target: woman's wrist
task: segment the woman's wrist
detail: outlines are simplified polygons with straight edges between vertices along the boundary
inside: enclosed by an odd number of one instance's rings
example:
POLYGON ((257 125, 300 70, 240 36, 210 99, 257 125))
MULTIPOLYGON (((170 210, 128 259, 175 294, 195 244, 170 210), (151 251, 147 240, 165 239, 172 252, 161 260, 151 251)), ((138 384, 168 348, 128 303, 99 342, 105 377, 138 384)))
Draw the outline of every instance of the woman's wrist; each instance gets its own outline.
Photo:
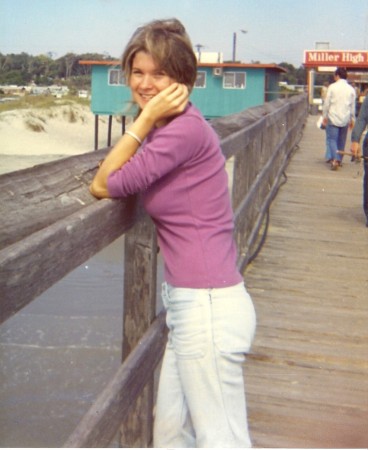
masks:
POLYGON ((146 138, 147 134, 154 128, 155 124, 155 120, 149 112, 150 111, 145 111, 145 109, 143 109, 137 118, 133 123, 129 130, 136 134, 142 141, 146 138))

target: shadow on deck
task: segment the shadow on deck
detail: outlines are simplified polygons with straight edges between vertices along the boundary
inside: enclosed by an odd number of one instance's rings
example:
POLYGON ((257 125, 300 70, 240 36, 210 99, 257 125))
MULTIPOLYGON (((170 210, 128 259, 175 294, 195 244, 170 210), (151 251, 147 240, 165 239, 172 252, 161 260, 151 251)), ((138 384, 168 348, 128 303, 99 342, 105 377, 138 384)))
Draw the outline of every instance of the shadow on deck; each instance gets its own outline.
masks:
POLYGON ((315 127, 317 117, 309 116, 300 146, 287 169, 287 181, 272 204, 267 240, 256 260, 249 266, 245 274, 246 283, 255 303, 258 321, 258 328, 252 351, 246 364, 246 385, 249 418, 254 447, 297 448, 360 448, 368 446, 368 234, 362 209, 362 164, 351 163, 345 156, 343 168, 334 173, 324 161, 325 133, 315 127))

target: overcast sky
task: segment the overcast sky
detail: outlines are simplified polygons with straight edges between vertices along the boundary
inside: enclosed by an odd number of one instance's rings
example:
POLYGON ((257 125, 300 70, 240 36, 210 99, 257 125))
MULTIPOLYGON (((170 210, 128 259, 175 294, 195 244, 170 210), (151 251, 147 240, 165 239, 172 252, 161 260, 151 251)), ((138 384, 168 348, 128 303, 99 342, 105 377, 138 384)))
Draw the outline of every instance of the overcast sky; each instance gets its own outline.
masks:
POLYGON ((225 59, 232 59, 233 33, 237 32, 237 58, 244 62, 259 61, 265 63, 289 62, 298 68, 303 62, 303 51, 314 49, 317 42, 329 42, 330 49, 343 50, 366 50, 368 43, 368 0, 178 0, 0 0, 0 52, 4 54, 25 52, 34 55, 52 52, 56 58, 71 52, 80 54, 90 52, 107 53, 113 57, 120 57, 125 44, 136 27, 153 19, 175 17, 182 21, 189 33, 194 46, 203 45, 202 51, 222 52, 225 59))

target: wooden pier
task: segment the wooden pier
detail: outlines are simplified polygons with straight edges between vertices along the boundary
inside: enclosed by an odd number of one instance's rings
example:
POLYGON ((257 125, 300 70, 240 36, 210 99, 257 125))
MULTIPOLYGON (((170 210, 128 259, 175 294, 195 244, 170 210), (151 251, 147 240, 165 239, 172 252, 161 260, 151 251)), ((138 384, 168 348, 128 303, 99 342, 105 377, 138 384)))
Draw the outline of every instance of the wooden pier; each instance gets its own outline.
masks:
MULTIPOLYGON (((306 97, 302 95, 275 101, 216 122, 224 153, 231 168, 231 191, 236 220, 236 239, 239 250, 239 267, 246 267, 245 278, 257 312, 258 326, 254 345, 245 365, 246 385, 250 427, 254 448, 368 448, 368 269, 368 234, 362 210, 362 164, 351 163, 346 157, 343 169, 332 172, 324 161, 325 133, 316 127, 317 116, 308 116, 306 97), (258 239, 258 231, 267 228, 267 238, 257 258, 252 258, 258 239), (269 226, 263 227, 264 213, 270 209, 269 226)), ((156 316, 157 250, 153 226, 143 214, 136 198, 96 201, 86 189, 107 149, 0 176, 0 227, 3 231, 0 255, 0 321, 22 317, 23 308, 63 277, 123 234, 125 234, 123 311, 123 365, 115 358, 111 373, 98 394, 79 373, 89 374, 86 378, 96 380, 99 375, 95 362, 88 366, 83 358, 90 357, 89 349, 74 332, 74 328, 95 330, 96 322, 78 314, 67 346, 63 345, 64 327, 59 339, 42 331, 42 339, 33 336, 50 326, 45 323, 31 330, 33 339, 22 338, 20 343, 37 343, 38 360, 28 349, 17 359, 12 334, 6 337, 9 364, 1 364, 9 386, 0 395, 3 406, 0 427, 2 442, 18 447, 31 444, 38 447, 105 447, 113 443, 120 429, 124 448, 147 447, 151 446, 154 373, 165 344, 164 315, 156 316), (24 414, 25 404, 19 401, 17 382, 38 394, 36 405, 31 395, 28 404, 30 414, 24 414), (59 398, 69 398, 65 407, 52 408, 52 398, 59 398), (18 365, 19 360, 36 362, 37 370, 31 370, 30 364, 18 365), (69 402, 72 383, 78 395, 69 402), (60 365, 51 365, 50 352, 60 365), (13 409, 21 404, 21 416, 13 409), (72 374, 71 368, 76 361, 77 370, 72 374)), ((92 352, 101 361, 100 350, 92 352)))
POLYGON ((248 413, 254 447, 291 448, 368 448, 368 233, 362 208, 362 164, 351 163, 345 156, 343 167, 336 172, 330 170, 324 159, 325 133, 316 127, 317 116, 309 116, 299 147, 286 171, 287 181, 281 188, 270 209, 270 220, 266 242, 259 255, 245 272, 246 283, 255 303, 258 325, 255 341, 245 366, 248 413))

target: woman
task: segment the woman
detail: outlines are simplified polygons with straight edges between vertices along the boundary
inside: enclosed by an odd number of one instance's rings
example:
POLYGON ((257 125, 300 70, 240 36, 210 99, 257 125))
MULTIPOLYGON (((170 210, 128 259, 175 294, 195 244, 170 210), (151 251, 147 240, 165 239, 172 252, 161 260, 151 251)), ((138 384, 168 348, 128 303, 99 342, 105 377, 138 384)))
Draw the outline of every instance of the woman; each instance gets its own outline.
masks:
POLYGON ((154 432, 154 447, 251 447, 248 431, 242 367, 245 353, 249 351, 255 328, 255 315, 252 301, 244 286, 243 279, 236 266, 236 250, 233 238, 233 217, 229 197, 225 163, 216 134, 197 109, 187 99, 196 79, 196 60, 189 37, 179 20, 152 21, 134 33, 123 54, 122 67, 134 100, 140 108, 140 113, 130 128, 110 152, 102 164, 91 186, 91 193, 99 198, 105 197, 118 198, 141 192, 144 207, 155 223, 165 265, 165 280, 162 291, 164 305, 166 309, 169 335, 162 366, 157 399, 154 432))

